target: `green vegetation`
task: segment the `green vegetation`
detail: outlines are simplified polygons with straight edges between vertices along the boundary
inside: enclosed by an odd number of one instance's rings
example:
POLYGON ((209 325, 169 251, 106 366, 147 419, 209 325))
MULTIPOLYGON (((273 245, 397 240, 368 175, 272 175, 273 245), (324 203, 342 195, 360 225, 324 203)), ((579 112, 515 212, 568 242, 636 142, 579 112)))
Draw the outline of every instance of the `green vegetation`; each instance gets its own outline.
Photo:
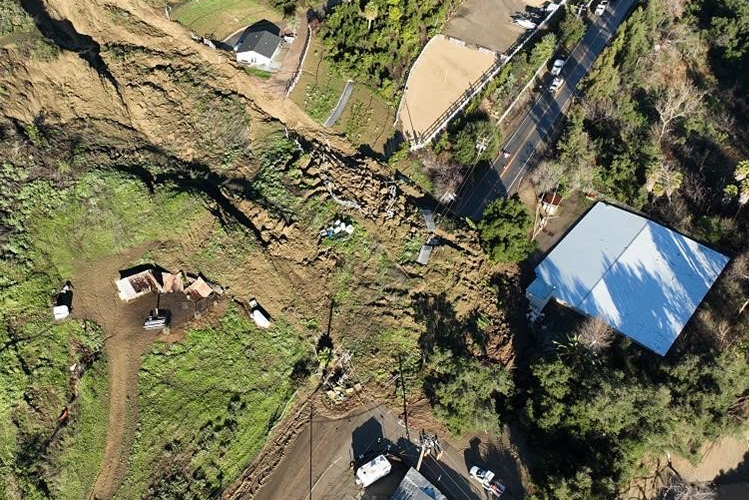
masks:
POLYGON ((584 34, 586 29, 586 25, 583 18, 576 15, 577 6, 566 5, 563 19, 559 27, 559 38, 562 48, 567 51, 572 51, 584 34))
POLYGON ((206 498, 219 491, 237 476, 261 448, 269 431, 281 417, 291 396, 300 380, 311 353, 297 334, 287 325, 277 320, 269 330, 259 330, 243 311, 231 305, 218 323, 188 330, 184 340, 172 345, 159 344, 144 358, 140 376, 138 406, 138 427, 125 481, 115 498, 206 498))
POLYGON ((70 421, 64 429, 52 455, 51 469, 56 472, 51 482, 54 498, 62 500, 78 500, 87 497, 92 490, 104 453, 109 401, 107 382, 107 367, 103 361, 95 361, 87 370, 78 387, 78 398, 71 408, 72 416, 70 421))
POLYGON ((11 35, 15 33, 27 33, 37 30, 33 20, 20 5, 17 0, 5 0, 0 5, 0 37, 11 35))
POLYGON ((526 258, 534 247, 534 243, 531 239, 532 221, 527 209, 517 197, 511 198, 501 198, 492 202, 486 207, 481 220, 478 225, 478 229, 483 248, 494 263, 505 262, 518 262, 526 258))
POLYGON ((23 56, 35 61, 42 61, 42 62, 54 60, 60 54, 60 49, 52 41, 45 38, 37 37, 30 37, 19 42, 18 45, 20 51, 23 56))
MULTIPOLYGON (((209 37, 218 40, 222 40, 236 31, 246 26, 261 20, 268 20, 272 22, 281 22, 282 11, 269 5, 264 0, 188 0, 180 5, 171 12, 171 18, 200 35, 209 37)), ((274 1, 272 5, 280 2, 274 1)))
POLYGON ((269 71, 263 70, 258 68, 244 67, 245 71, 250 75, 261 79, 266 80, 271 78, 273 74, 269 71))
POLYGON ((343 2, 336 5, 326 19, 322 29, 323 42, 326 49, 326 57, 342 75, 375 87, 384 98, 391 101, 396 97, 397 89, 404 78, 412 62, 428 39, 442 27, 448 14, 458 3, 454 0, 435 0, 425 1, 371 0, 365 4, 358 2, 343 2))
POLYGON ((324 122, 332 112, 338 101, 339 95, 334 92, 334 89, 328 86, 320 87, 309 87, 306 92, 304 108, 308 115, 319 122, 324 122))
POLYGON ((148 241, 168 239, 173 234, 186 226, 203 206, 202 200, 186 193, 178 194, 166 189, 158 189, 151 197, 142 183, 134 179, 106 171, 93 171, 83 176, 71 189, 63 191, 56 190, 49 182, 39 182, 26 186, 39 202, 30 210, 28 228, 35 250, 45 256, 45 260, 53 264, 61 276, 71 276, 74 261, 94 260, 123 251, 148 241))
POLYGON ((450 350, 440 349, 430 359, 426 384, 433 393, 435 414, 443 421, 452 433, 460 435, 468 431, 477 431, 481 430, 497 432, 499 428, 496 417, 495 398, 499 395, 509 396, 514 388, 509 372, 503 367, 495 363, 483 363, 475 358, 454 355, 450 350))
POLYGON ((106 385, 106 367, 103 361, 93 361, 101 349, 101 332, 95 325, 74 320, 53 324, 49 308, 50 291, 61 283, 56 275, 34 270, 23 264, 6 259, 0 261, 0 344, 5 346, 0 352, 0 483, 0 498, 47 498, 44 492, 65 490, 66 498, 80 498, 75 492, 85 488, 94 479, 85 471, 80 471, 81 462, 98 465, 98 459, 103 451, 103 440, 106 417, 101 421, 101 406, 94 399, 106 385), (69 382, 69 366, 78 363, 88 367, 78 385, 79 397, 71 407, 70 424, 52 441, 48 440, 57 424, 57 417, 73 396, 69 382), (55 451, 64 448, 65 453, 55 457, 55 451))
POLYGON ((485 118, 475 118, 477 119, 468 120, 465 124, 461 124, 458 129, 450 138, 451 150, 453 158, 462 165, 471 165, 481 161, 491 161, 496 157, 500 147, 501 138, 499 129, 495 123, 485 118))
POLYGON ((740 427, 743 419, 729 411, 743 391, 747 391, 747 358, 741 351, 686 353, 673 363, 657 360, 653 354, 640 351, 622 337, 609 352, 598 357, 595 362, 578 362, 568 357, 549 356, 538 360, 531 366, 531 385, 520 409, 523 423, 543 462, 532 473, 540 489, 534 499, 596 499, 615 498, 622 484, 636 472, 636 464, 645 452, 657 453, 676 450, 687 457, 696 452, 704 441, 715 439, 730 429, 740 427))

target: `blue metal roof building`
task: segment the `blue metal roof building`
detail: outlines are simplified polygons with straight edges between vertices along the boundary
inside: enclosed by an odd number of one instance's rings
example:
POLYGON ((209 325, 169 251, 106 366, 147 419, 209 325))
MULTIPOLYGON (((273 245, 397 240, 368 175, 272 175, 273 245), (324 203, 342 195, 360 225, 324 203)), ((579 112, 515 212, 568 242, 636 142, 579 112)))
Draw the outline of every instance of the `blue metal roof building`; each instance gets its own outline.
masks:
POLYGON ((537 315, 549 300, 553 299, 586 315, 596 317, 643 346, 661 355, 665 355, 730 259, 723 255, 657 223, 619 208, 599 202, 582 218, 535 269, 536 278, 527 291, 533 315, 537 315))

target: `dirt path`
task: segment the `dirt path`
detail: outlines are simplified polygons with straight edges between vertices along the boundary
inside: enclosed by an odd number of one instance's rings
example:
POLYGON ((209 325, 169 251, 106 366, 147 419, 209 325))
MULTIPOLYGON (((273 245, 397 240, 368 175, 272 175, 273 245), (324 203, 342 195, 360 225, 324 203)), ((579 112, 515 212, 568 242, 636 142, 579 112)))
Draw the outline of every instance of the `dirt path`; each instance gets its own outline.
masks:
POLYGON ((92 264, 81 263, 74 272, 74 288, 73 311, 76 317, 92 320, 102 327, 105 339, 104 344, 107 357, 109 381, 108 385, 110 402, 104 455, 91 498, 104 500, 112 497, 124 478, 129 451, 132 444, 137 418, 137 400, 138 374, 141 356, 149 349, 159 332, 145 332, 142 327, 143 319, 154 306, 154 299, 151 295, 127 305, 118 299, 113 282, 118 276, 118 271, 143 252, 141 247, 123 255, 114 256, 92 264))

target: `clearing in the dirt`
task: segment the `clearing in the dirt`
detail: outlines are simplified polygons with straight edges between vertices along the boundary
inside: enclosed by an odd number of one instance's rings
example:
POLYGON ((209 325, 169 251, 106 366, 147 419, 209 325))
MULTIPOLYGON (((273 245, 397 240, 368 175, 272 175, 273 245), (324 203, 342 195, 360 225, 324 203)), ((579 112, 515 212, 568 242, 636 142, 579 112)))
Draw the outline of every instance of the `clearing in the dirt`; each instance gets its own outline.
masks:
POLYGON ((465 97, 467 90, 477 83, 498 61, 497 54, 489 50, 470 46, 459 40, 437 34, 424 48, 411 70, 399 110, 398 120, 407 139, 416 140, 428 134, 433 126, 455 102, 465 97))
POLYGON ((512 22, 514 16, 537 14, 537 11, 547 0, 512 0, 499 2, 495 0, 466 0, 446 25, 442 32, 447 36, 459 39, 467 43, 493 50, 499 53, 506 53, 526 31, 521 25, 512 22))

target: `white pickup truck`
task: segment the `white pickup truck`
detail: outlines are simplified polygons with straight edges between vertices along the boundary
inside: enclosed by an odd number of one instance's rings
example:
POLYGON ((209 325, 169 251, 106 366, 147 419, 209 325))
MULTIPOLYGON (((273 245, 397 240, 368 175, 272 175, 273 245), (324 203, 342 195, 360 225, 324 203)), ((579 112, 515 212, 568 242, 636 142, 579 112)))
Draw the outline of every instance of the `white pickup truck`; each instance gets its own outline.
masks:
POLYGON ((596 16, 600 16, 604 14, 608 5, 608 0, 602 0, 596 7, 594 12, 596 16))
POLYGON ((472 466, 470 470, 470 475, 475 479, 480 482, 483 488, 498 498, 505 492, 506 487, 497 479, 495 479, 495 474, 488 470, 482 469, 477 466, 472 466))

